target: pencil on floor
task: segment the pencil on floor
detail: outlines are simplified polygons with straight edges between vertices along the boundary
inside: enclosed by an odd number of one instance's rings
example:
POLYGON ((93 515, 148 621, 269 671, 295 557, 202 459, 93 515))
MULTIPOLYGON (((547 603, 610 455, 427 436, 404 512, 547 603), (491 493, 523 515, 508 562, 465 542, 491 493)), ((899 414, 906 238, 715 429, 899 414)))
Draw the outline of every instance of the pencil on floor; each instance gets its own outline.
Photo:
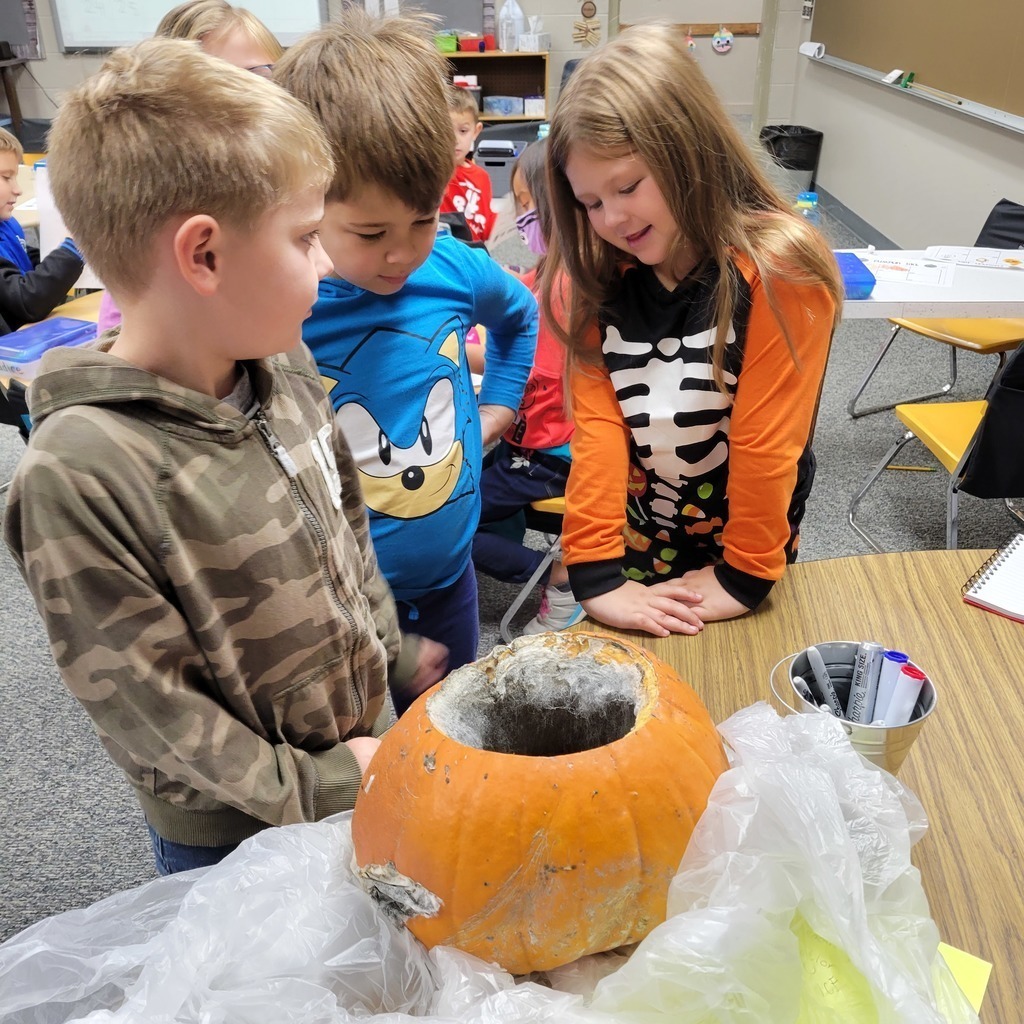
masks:
POLYGON ((921 466, 901 465, 889 464, 885 468, 889 470, 910 471, 933 472, 935 471, 935 467, 931 466, 921 466))

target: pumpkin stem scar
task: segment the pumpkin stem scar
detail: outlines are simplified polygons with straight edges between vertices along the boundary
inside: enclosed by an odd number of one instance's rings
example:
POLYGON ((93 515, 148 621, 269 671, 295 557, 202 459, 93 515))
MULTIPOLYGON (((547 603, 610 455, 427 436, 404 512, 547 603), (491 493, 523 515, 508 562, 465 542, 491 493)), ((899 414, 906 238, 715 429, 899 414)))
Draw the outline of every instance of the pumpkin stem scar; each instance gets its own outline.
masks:
POLYGON ((392 861, 385 864, 371 864, 361 868, 353 862, 353 871, 360 886, 374 901, 387 918, 397 925, 404 925, 411 917, 434 917, 442 907, 442 900, 423 886, 398 871, 392 861))

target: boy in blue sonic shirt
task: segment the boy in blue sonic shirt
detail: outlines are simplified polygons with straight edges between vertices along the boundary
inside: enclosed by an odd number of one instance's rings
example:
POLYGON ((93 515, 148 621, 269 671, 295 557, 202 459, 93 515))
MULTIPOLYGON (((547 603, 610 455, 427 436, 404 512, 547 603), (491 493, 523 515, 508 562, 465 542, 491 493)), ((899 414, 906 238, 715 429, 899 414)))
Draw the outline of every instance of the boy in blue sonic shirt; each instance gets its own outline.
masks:
POLYGON ((13 215, 14 207, 22 191, 18 183, 18 169, 23 157, 22 147, 17 137, 0 128, 0 335, 9 333, 26 324, 45 319, 56 306, 66 301, 68 292, 83 272, 83 260, 70 238, 40 262, 38 252, 27 246, 23 229, 13 215))
MULTIPOLYGON (((513 420, 532 364, 537 328, 536 304, 529 290, 480 251, 437 233, 438 209, 453 168, 452 128, 447 106, 445 62, 433 45, 431 25, 421 17, 374 18, 351 6, 337 20, 297 42, 275 66, 274 79, 308 105, 321 120, 333 149, 338 171, 328 191, 320 238, 336 272, 321 282, 318 299, 302 335, 313 352, 357 465, 377 557, 397 600, 401 625, 449 647, 449 669, 477 658, 479 615, 471 549, 479 517, 482 446, 498 438, 513 420), (465 333, 478 322, 486 327, 488 360, 477 403, 465 354, 465 333)), ((392 693, 400 711, 416 695, 392 693)))

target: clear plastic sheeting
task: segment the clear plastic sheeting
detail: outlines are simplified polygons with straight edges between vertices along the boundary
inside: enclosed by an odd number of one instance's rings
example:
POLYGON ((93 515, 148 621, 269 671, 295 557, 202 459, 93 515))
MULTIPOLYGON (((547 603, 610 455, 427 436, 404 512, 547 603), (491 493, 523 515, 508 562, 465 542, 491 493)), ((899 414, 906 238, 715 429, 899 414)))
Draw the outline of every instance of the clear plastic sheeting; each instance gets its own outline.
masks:
POLYGON ((937 952, 938 936, 909 850, 927 826, 920 804, 899 782, 859 759, 839 724, 823 715, 780 717, 761 703, 734 715, 720 728, 734 754, 734 766, 719 779, 669 893, 669 919, 632 950, 596 955, 538 977, 517 979, 458 950, 440 948, 428 953, 407 932, 389 923, 352 879, 349 814, 315 824, 269 830, 248 841, 218 866, 164 879, 36 924, 0 947, 0 1020, 5 1024, 62 1024, 66 1021, 219 1024, 335 1024, 352 1021, 499 1024, 653 1024, 971 1024, 978 1020, 937 952))

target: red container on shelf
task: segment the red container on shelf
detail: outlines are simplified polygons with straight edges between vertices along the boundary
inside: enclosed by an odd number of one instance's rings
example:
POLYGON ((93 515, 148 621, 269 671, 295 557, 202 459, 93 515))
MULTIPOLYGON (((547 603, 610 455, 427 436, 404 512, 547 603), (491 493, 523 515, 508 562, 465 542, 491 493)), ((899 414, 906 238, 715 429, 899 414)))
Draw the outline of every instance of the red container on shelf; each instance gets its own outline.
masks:
POLYGON ((487 34, 483 35, 484 45, 483 49, 487 51, 492 51, 497 49, 496 40, 494 34, 487 34))
POLYGON ((484 38, 481 36, 459 36, 458 47, 460 51, 471 52, 480 52, 484 50, 484 38))

